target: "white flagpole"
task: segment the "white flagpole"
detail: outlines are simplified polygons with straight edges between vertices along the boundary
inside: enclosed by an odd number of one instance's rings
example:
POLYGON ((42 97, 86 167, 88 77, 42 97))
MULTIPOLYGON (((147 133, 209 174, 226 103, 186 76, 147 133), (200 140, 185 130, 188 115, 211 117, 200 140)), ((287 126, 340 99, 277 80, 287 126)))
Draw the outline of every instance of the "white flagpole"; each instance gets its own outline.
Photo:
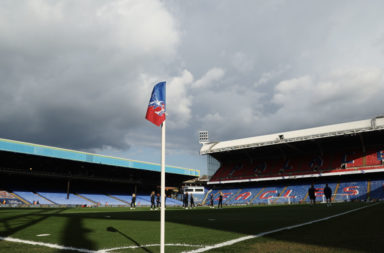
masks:
POLYGON ((165 249, 164 251, 165 245, 165 140, 166 124, 166 120, 164 120, 162 124, 162 132, 161 153, 161 232, 160 230, 161 235, 160 248, 160 253, 165 253, 165 249))

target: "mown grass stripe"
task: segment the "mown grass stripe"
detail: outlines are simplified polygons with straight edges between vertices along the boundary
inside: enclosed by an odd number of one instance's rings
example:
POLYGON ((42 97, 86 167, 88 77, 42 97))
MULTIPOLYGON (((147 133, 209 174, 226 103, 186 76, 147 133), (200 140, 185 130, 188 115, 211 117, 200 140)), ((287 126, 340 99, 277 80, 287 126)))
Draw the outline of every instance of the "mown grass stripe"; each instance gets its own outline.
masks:
POLYGON ((198 249, 190 251, 184 251, 181 253, 196 253, 205 252, 210 250, 232 245, 240 242, 252 239, 254 239, 267 235, 279 232, 285 230, 293 229, 296 228, 327 220, 334 218, 354 212, 370 207, 371 207, 376 205, 380 203, 377 203, 357 208, 350 210, 337 214, 322 218, 307 222, 289 226, 284 227, 269 231, 260 233, 255 235, 251 235, 238 238, 224 242, 208 246, 198 249))

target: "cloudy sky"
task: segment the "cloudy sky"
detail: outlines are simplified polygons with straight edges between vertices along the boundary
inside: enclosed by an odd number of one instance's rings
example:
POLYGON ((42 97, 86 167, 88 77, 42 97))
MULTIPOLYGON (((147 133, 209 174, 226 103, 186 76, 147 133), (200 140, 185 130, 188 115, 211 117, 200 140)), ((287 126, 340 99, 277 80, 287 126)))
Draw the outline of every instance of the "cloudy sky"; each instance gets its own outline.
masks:
POLYGON ((384 1, 374 1, 240 0, 202 0, 188 1, 166 0, 0 0, 0 137, 160 163, 160 129, 144 119, 149 98, 153 85, 160 81, 167 81, 167 164, 205 170, 205 159, 199 156, 198 130, 208 130, 212 141, 226 140, 370 118, 383 114, 384 74, 384 1))

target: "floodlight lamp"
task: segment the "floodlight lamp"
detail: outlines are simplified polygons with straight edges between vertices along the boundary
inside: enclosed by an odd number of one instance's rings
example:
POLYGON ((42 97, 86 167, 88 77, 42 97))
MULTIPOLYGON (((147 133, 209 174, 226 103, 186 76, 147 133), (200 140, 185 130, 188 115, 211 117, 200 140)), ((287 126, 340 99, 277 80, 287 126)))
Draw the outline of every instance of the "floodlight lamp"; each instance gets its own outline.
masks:
POLYGON ((202 144, 207 143, 209 142, 208 135, 208 131, 199 131, 199 143, 202 144))

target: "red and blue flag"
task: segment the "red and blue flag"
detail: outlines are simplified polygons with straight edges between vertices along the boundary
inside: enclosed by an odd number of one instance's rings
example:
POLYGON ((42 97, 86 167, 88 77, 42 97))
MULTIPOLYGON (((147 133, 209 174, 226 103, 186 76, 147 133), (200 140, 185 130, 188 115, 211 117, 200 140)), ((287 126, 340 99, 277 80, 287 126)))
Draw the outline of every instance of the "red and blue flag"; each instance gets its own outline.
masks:
POLYGON ((161 82, 157 84, 154 86, 151 97, 149 103, 146 115, 146 119, 158 126, 159 126, 165 121, 166 117, 166 82, 161 82))

